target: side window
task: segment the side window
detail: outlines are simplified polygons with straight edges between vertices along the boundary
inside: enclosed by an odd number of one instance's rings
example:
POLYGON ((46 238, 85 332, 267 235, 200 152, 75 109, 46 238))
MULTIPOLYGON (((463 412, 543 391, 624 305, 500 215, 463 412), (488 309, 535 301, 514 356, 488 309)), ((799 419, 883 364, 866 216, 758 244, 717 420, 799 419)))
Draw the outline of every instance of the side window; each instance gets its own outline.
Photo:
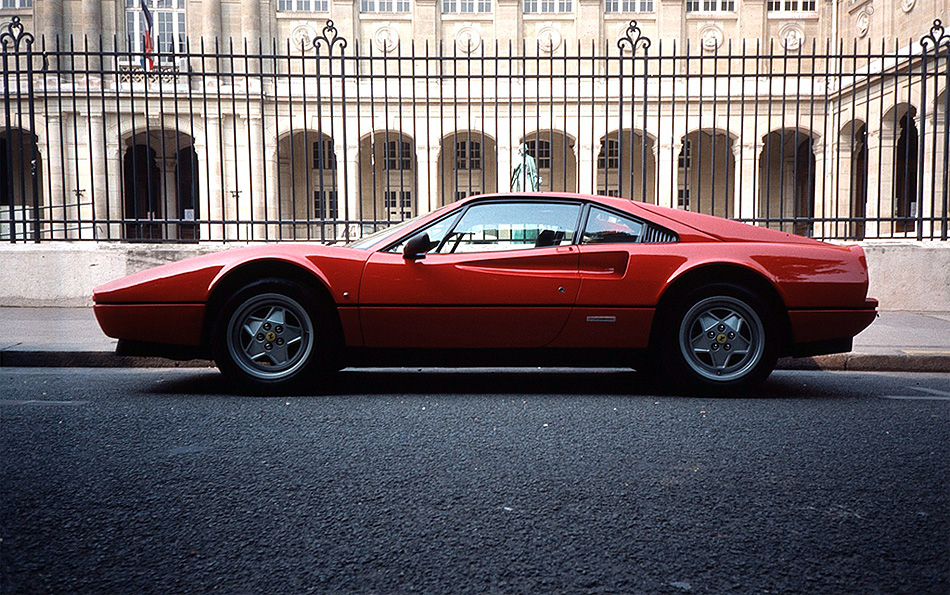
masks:
POLYGON ((579 204, 532 202, 492 203, 475 205, 468 209, 453 230, 443 238, 436 250, 440 253, 463 253, 519 250, 573 244, 575 231, 581 208, 579 204))
POLYGON ((454 225, 458 219, 460 213, 457 211, 451 215, 445 217, 426 227, 402 239, 400 242, 385 251, 401 253, 408 241, 425 233, 427 233, 430 239, 430 251, 439 245, 446 234, 454 225))
POLYGON ((643 223, 631 217, 616 214, 593 206, 590 211, 582 238, 582 244, 639 243, 644 227, 643 223))

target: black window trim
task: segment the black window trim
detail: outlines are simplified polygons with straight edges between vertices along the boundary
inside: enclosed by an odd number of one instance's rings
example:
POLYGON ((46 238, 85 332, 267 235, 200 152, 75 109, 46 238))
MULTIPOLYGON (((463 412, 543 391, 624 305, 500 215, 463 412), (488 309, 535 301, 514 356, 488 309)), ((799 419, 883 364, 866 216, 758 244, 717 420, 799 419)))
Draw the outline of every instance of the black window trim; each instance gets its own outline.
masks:
MULTIPOLYGON (((393 253, 396 246, 415 235, 457 214, 458 218, 450 229, 446 232, 446 236, 450 235, 471 208, 488 204, 544 203, 551 204, 566 204, 580 207, 573 231, 574 239, 569 246, 579 245, 577 239, 583 224, 586 220, 585 216, 589 208, 590 202, 579 199, 552 197, 535 198, 527 196, 499 197, 495 196, 479 200, 473 201, 457 209, 451 210, 444 216, 432 221, 421 228, 417 228, 383 247, 378 251, 393 253)), ((491 253, 489 250, 485 252, 474 252, 466 254, 482 254, 491 253)), ((442 256, 442 254, 434 253, 431 256, 442 256)))

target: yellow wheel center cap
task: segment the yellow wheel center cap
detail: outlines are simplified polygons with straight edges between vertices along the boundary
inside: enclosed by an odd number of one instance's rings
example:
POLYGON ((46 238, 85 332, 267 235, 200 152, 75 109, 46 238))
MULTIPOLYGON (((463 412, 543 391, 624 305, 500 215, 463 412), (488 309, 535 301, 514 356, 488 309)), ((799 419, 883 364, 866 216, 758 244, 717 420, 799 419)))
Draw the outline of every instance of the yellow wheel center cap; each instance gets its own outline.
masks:
POLYGON ((265 336, 266 340, 269 342, 275 341, 276 337, 276 333, 272 331, 270 331, 265 336))
POLYGON ((717 343, 721 344, 725 344, 727 340, 727 336, 724 334, 718 334, 716 338, 717 343))

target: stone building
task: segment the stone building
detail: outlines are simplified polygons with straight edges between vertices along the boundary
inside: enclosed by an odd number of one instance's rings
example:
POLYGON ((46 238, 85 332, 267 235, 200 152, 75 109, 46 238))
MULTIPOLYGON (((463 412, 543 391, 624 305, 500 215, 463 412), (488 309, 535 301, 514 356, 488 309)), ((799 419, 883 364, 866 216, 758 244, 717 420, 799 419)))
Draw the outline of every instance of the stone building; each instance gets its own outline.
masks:
POLYGON ((506 190, 519 147, 525 146, 538 162, 543 190, 612 194, 764 224, 801 234, 832 238, 946 237, 948 105, 947 36, 934 20, 950 18, 946 0, 284 0, 259 2, 216 0, 148 0, 153 52, 146 53, 147 14, 139 0, 2 0, 0 24, 17 17, 22 29, 7 29, 3 123, 0 127, 0 239, 222 240, 350 238, 474 193, 506 190), (43 55, 45 67, 32 67, 28 54, 43 55), (22 31, 35 35, 27 53, 22 31))

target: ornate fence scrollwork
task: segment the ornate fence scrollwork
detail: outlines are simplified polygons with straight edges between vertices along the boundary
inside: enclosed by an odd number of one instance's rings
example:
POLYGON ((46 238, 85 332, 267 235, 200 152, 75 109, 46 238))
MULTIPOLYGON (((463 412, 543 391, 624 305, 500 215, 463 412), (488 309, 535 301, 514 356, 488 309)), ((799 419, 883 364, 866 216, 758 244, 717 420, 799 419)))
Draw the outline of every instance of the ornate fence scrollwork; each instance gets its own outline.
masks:
POLYGON ((652 43, 650 39, 643 35, 636 20, 631 20, 626 28, 624 36, 619 39, 617 44, 619 49, 624 50, 629 50, 634 53, 639 49, 645 50, 649 48, 652 43))
POLYGON ((335 45, 339 45, 341 54, 347 46, 347 40, 340 35, 332 20, 327 20, 326 24, 322 31, 321 35, 315 37, 313 41, 314 48, 319 51, 321 44, 325 44, 327 47, 328 54, 332 54, 335 45))
POLYGON ((32 46, 35 40, 34 36, 25 30, 23 25, 19 16, 13 16, 11 22, 6 25, 6 30, 0 33, 0 43, 5 51, 8 49, 8 43, 12 45, 12 52, 20 51, 20 45, 25 39, 25 43, 28 48, 32 46))
POLYGON ((929 51, 928 46, 932 44, 934 52, 939 51, 940 46, 945 45, 950 46, 950 35, 945 30, 940 19, 935 19, 934 23, 929 33, 921 38, 920 43, 925 51, 929 51))

